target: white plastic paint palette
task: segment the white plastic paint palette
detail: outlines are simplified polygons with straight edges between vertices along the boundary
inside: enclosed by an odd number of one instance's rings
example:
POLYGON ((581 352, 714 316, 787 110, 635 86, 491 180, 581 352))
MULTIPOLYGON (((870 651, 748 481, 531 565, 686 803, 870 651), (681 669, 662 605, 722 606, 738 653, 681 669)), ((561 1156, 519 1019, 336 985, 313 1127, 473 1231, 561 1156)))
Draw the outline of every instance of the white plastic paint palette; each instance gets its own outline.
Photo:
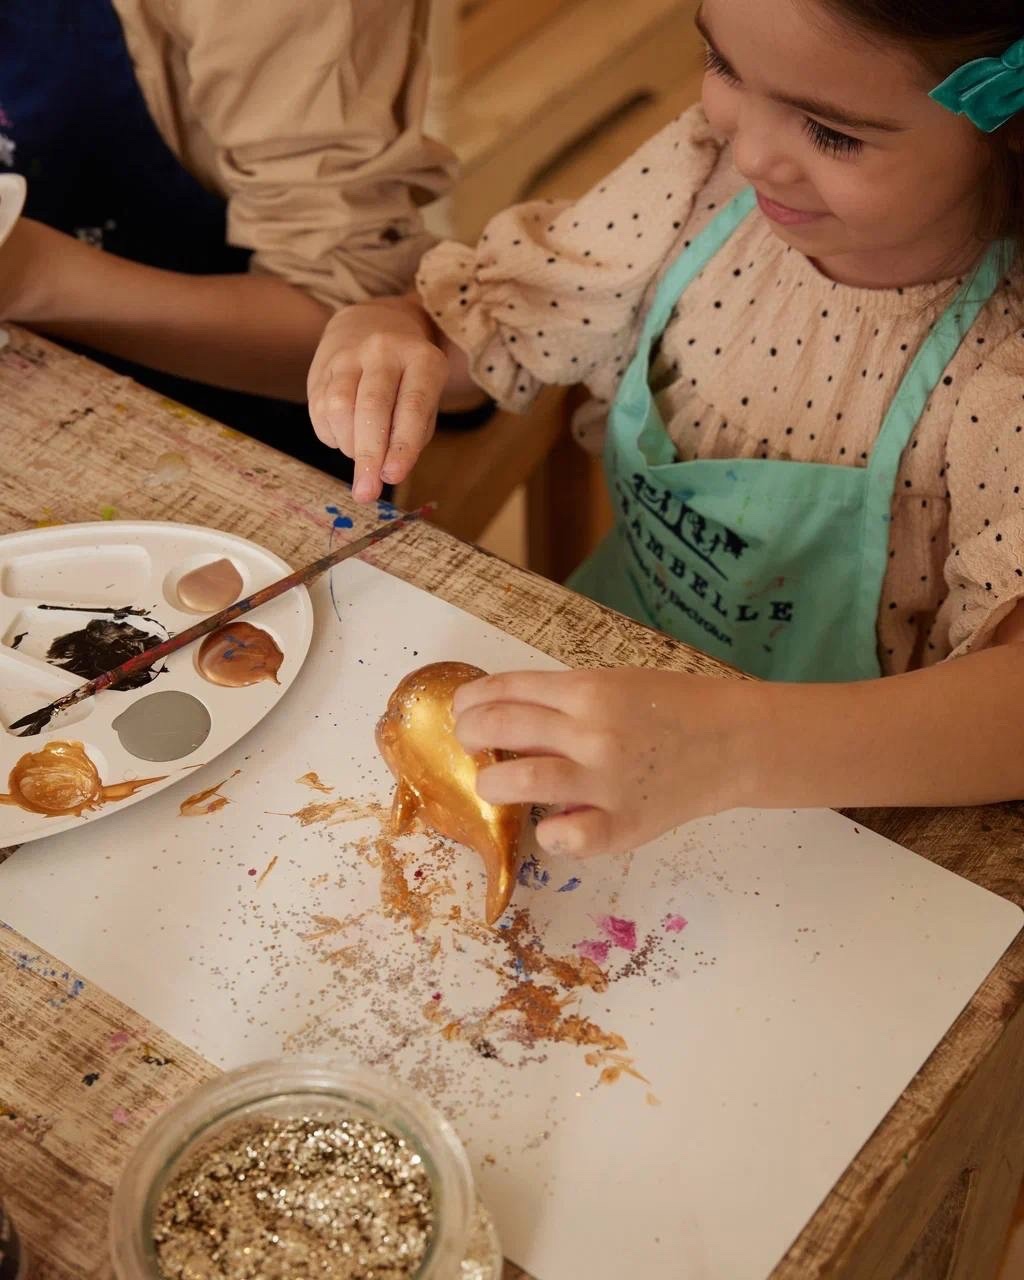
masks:
POLYGON ((250 542, 215 530, 179 524, 114 522, 44 528, 0 538, 0 792, 12 793, 8 780, 19 761, 56 743, 80 743, 108 795, 82 813, 47 816, 6 801, 0 806, 0 846, 23 843, 106 815, 146 798, 219 755, 251 730, 277 704, 300 670, 312 638, 313 614, 307 590, 299 587, 262 606, 248 621, 273 639, 283 656, 276 683, 268 678, 239 688, 220 685, 203 676, 197 664, 198 643, 165 658, 132 689, 109 689, 54 719, 41 734, 23 738, 10 732, 11 723, 77 687, 87 677, 61 668, 95 642, 100 651, 114 653, 124 637, 142 647, 137 632, 161 640, 194 624, 202 614, 184 606, 177 585, 188 573, 216 562, 229 562, 241 580, 240 595, 247 595, 291 572, 286 562, 250 542), (156 778, 137 789, 125 785, 156 778))

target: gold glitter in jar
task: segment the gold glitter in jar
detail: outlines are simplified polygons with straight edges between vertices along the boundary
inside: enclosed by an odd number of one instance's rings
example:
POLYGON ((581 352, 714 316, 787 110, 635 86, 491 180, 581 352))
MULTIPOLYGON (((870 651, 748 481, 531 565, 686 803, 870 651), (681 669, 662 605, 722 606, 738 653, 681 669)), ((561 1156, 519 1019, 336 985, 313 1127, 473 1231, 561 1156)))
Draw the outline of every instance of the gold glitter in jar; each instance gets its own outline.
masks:
POLYGON ((295 1277, 329 1277, 333 1280, 408 1280, 415 1276, 428 1250, 433 1231, 434 1211, 430 1181, 420 1155, 402 1138, 383 1127, 353 1116, 288 1119, 259 1115, 225 1130, 187 1159, 172 1176, 158 1203, 152 1230, 161 1276, 168 1280, 291 1280, 295 1277))

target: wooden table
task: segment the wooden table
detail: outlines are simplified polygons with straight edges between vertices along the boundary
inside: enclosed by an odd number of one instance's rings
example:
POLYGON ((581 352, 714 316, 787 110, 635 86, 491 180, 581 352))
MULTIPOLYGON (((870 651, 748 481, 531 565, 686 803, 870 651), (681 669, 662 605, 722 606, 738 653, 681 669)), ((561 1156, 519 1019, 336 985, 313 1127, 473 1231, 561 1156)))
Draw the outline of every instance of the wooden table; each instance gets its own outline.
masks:
MULTIPOLYGON (((322 553, 330 503, 348 508, 359 532, 367 523, 335 481, 23 332, 11 329, 11 342, 0 354, 0 532, 97 518, 170 519, 218 527, 255 539, 297 566, 322 553)), ((998 1261, 1024 1165, 1024 943, 1018 940, 831 1193, 774 1273, 773 1280, 990 1280, 998 1261)), ((89 982, 78 992, 74 973, 10 930, 0 928, 0 1187, 39 1263, 35 1275, 45 1280, 82 1280, 105 1275, 105 1217, 112 1185, 147 1122, 216 1069, 89 982)), ((377 548, 376 563, 572 665, 639 664, 686 670, 715 670, 709 659, 428 527, 377 548)), ((1018 805, 975 810, 859 813, 859 821, 992 890, 1019 901, 1024 897, 1024 810, 1018 805)))

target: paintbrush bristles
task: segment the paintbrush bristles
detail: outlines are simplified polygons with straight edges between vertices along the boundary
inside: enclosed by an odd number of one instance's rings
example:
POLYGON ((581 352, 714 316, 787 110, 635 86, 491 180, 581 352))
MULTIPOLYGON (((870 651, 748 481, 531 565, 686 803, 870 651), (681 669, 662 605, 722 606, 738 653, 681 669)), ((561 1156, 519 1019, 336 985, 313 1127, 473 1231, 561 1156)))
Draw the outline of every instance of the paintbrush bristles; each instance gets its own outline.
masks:
POLYGON ((297 586, 307 585, 329 569, 384 539, 435 509, 437 504, 428 503, 415 511, 401 515, 366 534, 209 617, 87 682, 47 706, 27 714, 8 726, 8 731, 18 736, 33 736, 41 732, 56 715, 137 673, 147 669, 165 657, 212 633, 297 586))

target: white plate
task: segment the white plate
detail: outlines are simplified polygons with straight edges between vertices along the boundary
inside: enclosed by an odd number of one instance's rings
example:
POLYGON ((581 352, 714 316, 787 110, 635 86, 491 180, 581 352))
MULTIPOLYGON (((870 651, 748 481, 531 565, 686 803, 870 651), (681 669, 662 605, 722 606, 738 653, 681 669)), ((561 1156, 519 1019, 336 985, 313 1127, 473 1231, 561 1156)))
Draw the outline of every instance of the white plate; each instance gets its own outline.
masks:
POLYGON ((5 242, 18 219, 24 206, 27 190, 25 179, 19 174, 0 175, 0 247, 5 242))
POLYGON ((195 664, 196 644, 176 653, 159 664, 167 669, 138 690, 109 690, 81 704, 42 733, 26 739, 8 732, 7 725, 79 685, 83 679, 44 660, 50 642, 58 635, 84 627, 90 619, 88 612, 40 611, 43 604, 101 611, 132 606, 148 610, 148 619, 129 617, 124 620, 146 631, 176 633, 195 623, 199 616, 181 609, 174 588, 179 576, 203 563, 226 557, 236 565, 247 595, 291 572, 286 562, 250 541, 209 528, 158 522, 108 522, 41 528, 0 538, 0 791, 8 791, 7 779, 19 758, 53 740, 82 742, 104 785, 167 775, 126 799, 108 803, 79 817, 46 817, 9 804, 0 805, 0 846, 22 843, 100 818, 152 795, 224 752, 253 728, 278 703, 300 670, 312 638, 313 612, 307 590, 295 589, 261 607, 250 620, 273 636, 285 656, 276 683, 267 681, 241 688, 218 687, 201 676, 195 664), (212 723, 208 737, 194 752, 173 761, 151 762, 131 755, 111 723, 138 699, 169 690, 189 692, 207 707, 212 723))

